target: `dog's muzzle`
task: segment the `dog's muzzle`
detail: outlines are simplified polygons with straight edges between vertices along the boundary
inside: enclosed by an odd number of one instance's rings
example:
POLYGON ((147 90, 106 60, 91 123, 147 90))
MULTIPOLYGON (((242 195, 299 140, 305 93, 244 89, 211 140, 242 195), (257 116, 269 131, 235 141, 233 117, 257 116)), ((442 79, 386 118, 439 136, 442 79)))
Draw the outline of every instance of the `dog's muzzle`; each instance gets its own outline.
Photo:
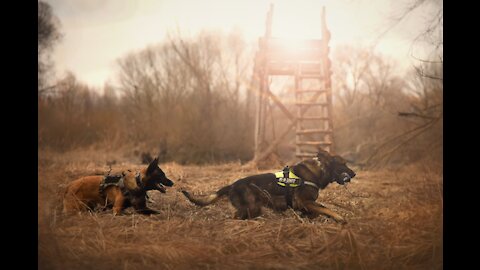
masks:
POLYGON ((347 183, 351 181, 351 178, 349 174, 345 172, 344 172, 339 175, 339 176, 336 180, 337 183, 341 185, 345 185, 343 184, 347 183))

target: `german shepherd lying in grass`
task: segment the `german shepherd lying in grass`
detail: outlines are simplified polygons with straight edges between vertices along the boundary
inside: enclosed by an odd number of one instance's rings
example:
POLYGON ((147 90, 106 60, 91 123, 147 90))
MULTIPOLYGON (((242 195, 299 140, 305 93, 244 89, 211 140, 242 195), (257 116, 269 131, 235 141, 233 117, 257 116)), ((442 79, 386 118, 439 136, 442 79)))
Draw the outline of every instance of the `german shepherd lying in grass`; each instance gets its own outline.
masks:
POLYGON ((158 165, 158 158, 156 158, 147 167, 137 172, 133 172, 129 170, 125 171, 120 175, 109 175, 105 176, 99 175, 82 177, 70 183, 67 187, 63 199, 64 213, 70 213, 85 210, 94 210, 97 205, 103 205, 104 209, 113 207, 113 211, 114 215, 118 215, 126 208, 132 206, 138 213, 145 214, 158 214, 156 210, 151 209, 146 206, 147 190, 157 190, 165 194, 165 186, 173 186, 173 182, 167 178, 165 174, 158 165))
POLYGON ((342 185, 351 180, 356 174, 346 165, 346 161, 341 156, 333 156, 321 149, 315 158, 302 161, 289 168, 284 171, 285 178, 278 177, 280 174, 268 173, 250 176, 240 179, 233 183, 220 189, 214 194, 206 196, 194 196, 186 191, 181 191, 190 201, 199 206, 205 206, 214 203, 222 197, 228 195, 231 203, 237 209, 234 218, 244 219, 253 218, 261 215, 261 207, 266 206, 278 211, 285 211, 289 207, 301 211, 303 215, 313 218, 321 214, 328 216, 340 223, 346 223, 345 219, 331 210, 315 202, 318 197, 318 192, 332 182, 336 182, 342 185), (291 181, 293 179, 296 183, 291 181))

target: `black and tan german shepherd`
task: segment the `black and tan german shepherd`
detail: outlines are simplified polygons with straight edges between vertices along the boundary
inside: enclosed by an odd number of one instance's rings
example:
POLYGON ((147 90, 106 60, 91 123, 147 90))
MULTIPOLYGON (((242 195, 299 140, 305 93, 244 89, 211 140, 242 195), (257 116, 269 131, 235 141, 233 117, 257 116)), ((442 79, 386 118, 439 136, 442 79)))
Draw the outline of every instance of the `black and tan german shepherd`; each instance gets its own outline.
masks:
POLYGON ((300 181, 292 187, 281 182, 275 173, 268 173, 250 176, 237 180, 232 184, 219 189, 216 193, 205 196, 194 196, 184 190, 182 192, 190 201, 199 206, 205 206, 214 203, 222 197, 228 195, 231 203, 237 209, 234 218, 244 219, 253 218, 260 216, 262 206, 269 207, 277 211, 285 211, 289 206, 295 210, 299 210, 305 215, 311 218, 317 217, 320 214, 328 216, 340 223, 346 223, 345 219, 333 211, 315 202, 318 197, 319 190, 323 189, 332 182, 336 182, 342 185, 348 182, 355 176, 355 172, 348 167, 345 160, 341 157, 336 155, 330 155, 327 151, 319 150, 317 157, 301 161, 288 169, 294 176, 298 176, 300 181))

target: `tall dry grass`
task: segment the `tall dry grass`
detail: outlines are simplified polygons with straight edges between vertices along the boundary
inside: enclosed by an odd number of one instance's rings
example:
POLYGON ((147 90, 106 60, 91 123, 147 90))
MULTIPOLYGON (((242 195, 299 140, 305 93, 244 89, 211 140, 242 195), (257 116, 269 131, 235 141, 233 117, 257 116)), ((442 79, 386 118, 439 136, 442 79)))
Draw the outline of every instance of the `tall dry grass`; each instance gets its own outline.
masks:
MULTIPOLYGON (((420 164, 395 170, 357 171, 357 176, 347 189, 334 183, 321 192, 318 201, 340 213, 349 221, 344 227, 325 217, 321 217, 311 220, 303 218, 293 211, 275 213, 266 208, 262 217, 246 221, 232 219, 233 209, 226 198, 204 209, 197 207, 188 202, 179 191, 182 187, 194 193, 206 194, 241 177, 262 172, 233 163, 205 166, 182 166, 175 163, 160 164, 168 176, 175 181, 175 186, 169 189, 166 194, 150 193, 153 202, 150 206, 160 211, 159 215, 149 217, 135 214, 129 209, 124 215, 114 217, 110 211, 67 216, 61 215, 61 198, 64 186, 77 177, 105 170, 105 155, 95 152, 57 154, 47 151, 39 154, 39 269, 441 269, 443 265, 442 219, 443 215, 443 176, 431 168, 420 164)), ((142 167, 138 164, 127 162, 113 165, 113 170, 142 167)))

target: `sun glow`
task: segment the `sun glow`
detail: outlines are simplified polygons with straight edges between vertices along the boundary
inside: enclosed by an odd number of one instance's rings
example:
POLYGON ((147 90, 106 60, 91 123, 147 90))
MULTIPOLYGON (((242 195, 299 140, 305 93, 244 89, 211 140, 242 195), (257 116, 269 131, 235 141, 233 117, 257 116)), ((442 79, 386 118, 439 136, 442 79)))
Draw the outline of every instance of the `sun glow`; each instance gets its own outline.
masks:
MULTIPOLYGON (((51 3, 61 22, 64 37, 54 51, 53 59, 59 76, 66 70, 70 70, 87 83, 100 86, 109 78, 114 78, 115 73, 114 68, 116 59, 133 50, 139 50, 153 44, 163 42, 167 32, 176 33, 177 28, 180 34, 193 36, 204 30, 219 30, 225 33, 235 30, 242 33, 246 41, 255 44, 259 37, 264 36, 266 29, 266 17, 270 4, 274 4, 271 32, 271 37, 286 38, 284 46, 291 49, 296 48, 301 39, 322 39, 321 20, 322 7, 325 7, 326 24, 331 34, 330 46, 333 50, 336 45, 346 44, 359 45, 370 45, 384 29, 388 12, 396 8, 395 1, 375 0, 368 1, 326 0, 254 0, 232 1, 211 0, 193 1, 188 0, 162 1, 153 0, 129 1, 106 0, 100 5, 94 0, 73 1, 57 0, 46 0, 51 3)), ((409 40, 412 41, 417 31, 413 23, 407 28, 409 33, 395 33, 382 39, 377 49, 404 59, 408 58, 409 40)))
POLYGON ((276 5, 274 1, 274 6, 272 22, 272 36, 277 37, 286 38, 290 40, 292 47, 297 42, 294 40, 303 39, 321 39, 321 22, 322 2, 318 1, 307 1, 303 2, 289 1, 277 1, 276 5))

